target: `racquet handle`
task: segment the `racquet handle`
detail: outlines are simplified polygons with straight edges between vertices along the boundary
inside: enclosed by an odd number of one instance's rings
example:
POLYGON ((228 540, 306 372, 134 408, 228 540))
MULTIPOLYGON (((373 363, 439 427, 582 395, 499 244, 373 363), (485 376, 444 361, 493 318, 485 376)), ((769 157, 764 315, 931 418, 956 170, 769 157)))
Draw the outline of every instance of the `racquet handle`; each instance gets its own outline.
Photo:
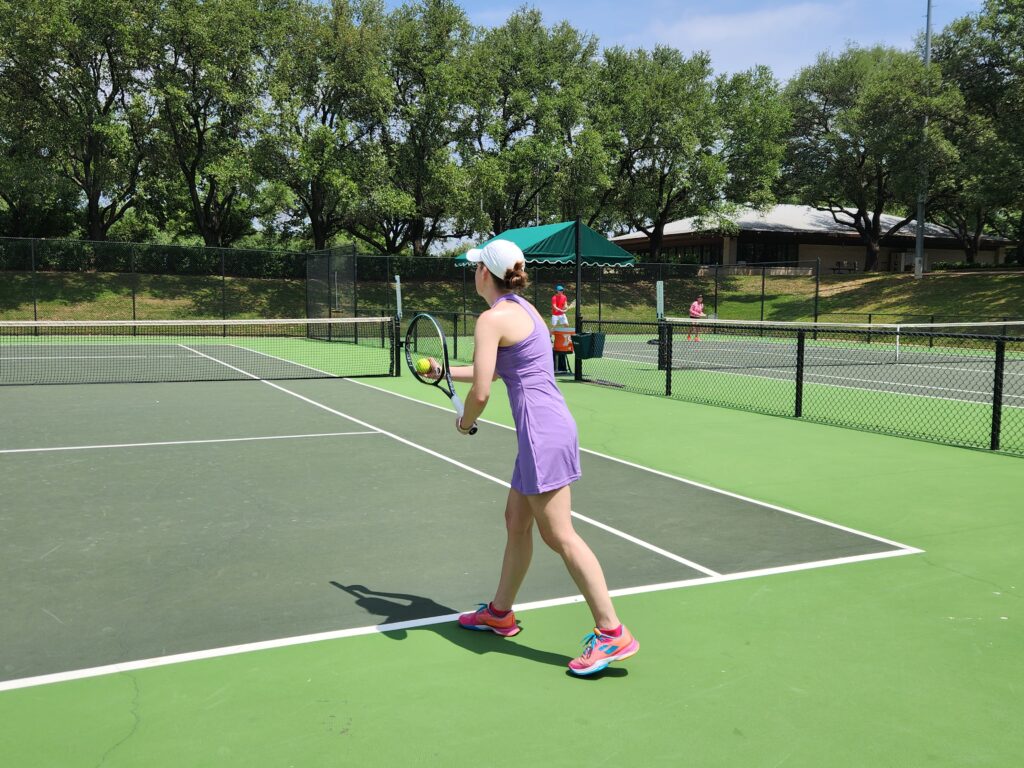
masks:
MULTIPOLYGON (((452 394, 451 399, 456 411, 458 419, 458 424, 462 426, 462 419, 464 415, 464 407, 460 399, 456 394, 452 394)), ((467 430, 464 431, 471 436, 476 434, 478 430, 478 426, 475 421, 472 426, 467 430)))

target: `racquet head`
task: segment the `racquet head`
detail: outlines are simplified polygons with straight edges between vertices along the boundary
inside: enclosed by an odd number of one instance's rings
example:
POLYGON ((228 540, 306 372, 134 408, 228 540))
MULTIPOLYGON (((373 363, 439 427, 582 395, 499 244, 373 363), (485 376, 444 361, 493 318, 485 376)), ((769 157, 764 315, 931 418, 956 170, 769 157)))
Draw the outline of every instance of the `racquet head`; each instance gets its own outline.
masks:
POLYGON ((404 348, 407 365, 415 378, 424 383, 435 384, 448 374, 449 364, 445 336, 437 321, 428 314, 418 314, 412 320, 407 330, 404 348), (430 365, 426 371, 421 371, 421 360, 430 360, 430 365))

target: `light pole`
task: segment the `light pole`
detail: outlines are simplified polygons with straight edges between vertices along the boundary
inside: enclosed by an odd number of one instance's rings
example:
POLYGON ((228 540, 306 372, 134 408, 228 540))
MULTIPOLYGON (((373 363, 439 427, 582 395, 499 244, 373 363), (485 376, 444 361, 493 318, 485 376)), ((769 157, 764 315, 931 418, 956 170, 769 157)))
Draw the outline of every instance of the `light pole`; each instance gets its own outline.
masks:
MULTIPOLYGON (((920 187, 917 200, 917 220, 915 250, 915 276, 919 275, 918 268, 923 269, 924 261, 924 239, 925 213, 925 203, 927 195, 928 177, 927 161, 922 158, 920 187)), ((931 51, 931 18, 932 4, 931 0, 927 0, 927 9, 924 60, 926 72, 930 65, 931 51)), ((924 141, 928 123, 928 117, 925 113, 922 131, 922 139, 924 141)))

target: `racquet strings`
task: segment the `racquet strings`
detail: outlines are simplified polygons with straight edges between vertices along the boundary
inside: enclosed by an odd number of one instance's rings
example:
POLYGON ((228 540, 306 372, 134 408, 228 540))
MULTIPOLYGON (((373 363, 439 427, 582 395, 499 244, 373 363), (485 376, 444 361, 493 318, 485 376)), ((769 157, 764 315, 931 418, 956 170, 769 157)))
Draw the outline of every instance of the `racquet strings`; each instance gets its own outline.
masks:
POLYGON ((426 318, 417 318, 408 330, 406 340, 406 349, 414 376, 423 383, 433 384, 438 380, 432 373, 422 374, 415 368, 419 360, 432 358, 435 364, 443 370, 445 363, 444 341, 436 326, 426 318))

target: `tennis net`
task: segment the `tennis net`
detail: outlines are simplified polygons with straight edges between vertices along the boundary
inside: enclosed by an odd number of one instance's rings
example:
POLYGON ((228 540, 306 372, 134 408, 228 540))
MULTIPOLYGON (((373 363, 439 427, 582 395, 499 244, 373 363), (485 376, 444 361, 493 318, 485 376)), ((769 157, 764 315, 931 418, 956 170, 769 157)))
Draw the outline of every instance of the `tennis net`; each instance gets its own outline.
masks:
POLYGON ((0 322, 0 385, 173 382, 237 380, 273 380, 396 375, 396 331, 393 317, 367 317, 363 318, 160 321, 36 321, 0 322))
POLYGON ((918 324, 866 324, 754 321, 665 317, 666 331, 661 334, 660 361, 674 368, 788 368, 803 367, 891 365, 930 365, 994 359, 996 347, 990 342, 994 338, 1024 338, 1024 321, 918 324))

